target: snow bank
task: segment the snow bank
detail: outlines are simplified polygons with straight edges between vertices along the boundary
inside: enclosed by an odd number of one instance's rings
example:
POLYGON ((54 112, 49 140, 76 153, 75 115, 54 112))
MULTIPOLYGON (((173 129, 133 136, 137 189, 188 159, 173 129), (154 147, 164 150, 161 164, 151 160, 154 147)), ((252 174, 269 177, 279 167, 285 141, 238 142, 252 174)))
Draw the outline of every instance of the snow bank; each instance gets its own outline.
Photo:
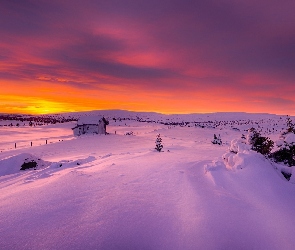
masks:
POLYGON ((0 176, 2 176, 16 173, 20 172, 22 167, 24 163, 35 162, 36 162, 36 167, 33 169, 39 169, 48 166, 50 163, 39 158, 38 157, 28 153, 22 153, 11 157, 0 160, 0 176))
POLYGON ((259 166, 258 162, 264 161, 265 159, 262 155, 253 151, 246 151, 246 149, 244 152, 240 152, 236 154, 231 152, 227 153, 225 153, 222 157, 225 165, 227 169, 235 170, 238 169, 242 169, 246 167, 247 166, 254 166, 258 164, 259 166))
MULTIPOLYGON (((251 150, 250 144, 246 144, 251 140, 251 132, 247 139, 233 139, 230 144, 229 151, 222 155, 222 161, 212 161, 211 163, 204 165, 205 173, 214 171, 222 169, 233 170, 240 170, 246 168, 250 168, 254 170, 253 175, 257 175, 257 171, 265 171, 265 175, 268 171, 274 172, 273 170, 277 171, 277 176, 283 177, 291 183, 295 183, 295 166, 289 167, 283 164, 276 163, 270 160, 265 158, 262 154, 255 152, 257 151, 251 150)), ((295 137, 293 133, 288 135, 284 138, 284 142, 292 144, 295 137)))

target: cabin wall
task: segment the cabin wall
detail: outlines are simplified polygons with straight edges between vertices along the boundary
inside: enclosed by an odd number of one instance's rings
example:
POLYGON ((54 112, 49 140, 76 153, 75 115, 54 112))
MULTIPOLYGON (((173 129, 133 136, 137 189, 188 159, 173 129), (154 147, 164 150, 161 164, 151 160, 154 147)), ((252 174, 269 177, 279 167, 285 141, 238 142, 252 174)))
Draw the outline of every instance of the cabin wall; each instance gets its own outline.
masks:
POLYGON ((98 132, 98 126, 96 125, 85 125, 83 126, 84 130, 84 133, 87 134, 94 134, 92 133, 97 134, 98 132))
POLYGON ((106 132, 105 125, 103 121, 99 121, 101 122, 98 124, 98 134, 105 134, 106 132))

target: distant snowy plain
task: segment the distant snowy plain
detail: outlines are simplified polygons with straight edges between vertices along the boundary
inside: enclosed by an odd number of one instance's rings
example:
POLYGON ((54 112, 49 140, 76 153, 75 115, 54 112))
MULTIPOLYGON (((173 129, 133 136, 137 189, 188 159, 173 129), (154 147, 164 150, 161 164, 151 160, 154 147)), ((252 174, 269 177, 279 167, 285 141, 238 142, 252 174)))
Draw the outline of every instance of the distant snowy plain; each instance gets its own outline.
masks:
MULTIPOLYGON (((131 249, 271 249, 295 249, 295 184, 286 180, 278 170, 276 165, 257 153, 250 151, 236 157, 236 164, 230 166, 224 162, 223 155, 227 153, 231 140, 241 137, 245 130, 253 126, 261 130, 262 134, 277 140, 280 132, 285 126, 285 117, 265 114, 223 113, 200 115, 174 115, 168 116, 152 113, 137 113, 122 111, 98 111, 89 113, 65 114, 78 116, 102 114, 109 119, 108 135, 85 135, 74 138, 71 128, 75 126, 74 122, 33 127, 25 126, 16 127, 0 126, 0 249, 131 249), (39 162, 36 170, 31 169, 20 171, 20 166, 25 159, 32 159, 39 162), (159 133, 163 141, 163 152, 156 152, 155 147, 155 139, 159 133), (223 144, 214 146, 211 142, 214 134, 220 134, 223 144), (134 135, 124 135, 132 131, 134 135)), ((0 121, 0 125, 6 125, 8 121, 0 121)))

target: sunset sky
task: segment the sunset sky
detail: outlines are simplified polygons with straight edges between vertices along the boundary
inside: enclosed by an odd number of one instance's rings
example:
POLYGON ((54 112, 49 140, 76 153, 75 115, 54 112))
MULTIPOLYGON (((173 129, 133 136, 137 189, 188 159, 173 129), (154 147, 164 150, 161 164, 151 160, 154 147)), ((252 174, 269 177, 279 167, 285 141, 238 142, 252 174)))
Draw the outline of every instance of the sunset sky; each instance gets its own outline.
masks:
POLYGON ((30 113, 34 114, 107 109, 122 109, 138 111, 153 111, 166 113, 248 112, 260 112, 295 115, 295 0, 290 0, 113 0, 0 0, 0 113, 30 113))

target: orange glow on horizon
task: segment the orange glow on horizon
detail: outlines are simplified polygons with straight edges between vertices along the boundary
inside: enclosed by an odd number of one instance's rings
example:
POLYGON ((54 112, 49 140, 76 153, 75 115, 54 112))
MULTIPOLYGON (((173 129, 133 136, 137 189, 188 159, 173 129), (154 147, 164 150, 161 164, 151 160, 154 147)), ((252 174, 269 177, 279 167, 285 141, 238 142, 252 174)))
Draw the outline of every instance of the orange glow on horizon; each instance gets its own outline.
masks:
MULTIPOLYGON (((18 94, 13 94, 16 90, 0 88, 2 95, 0 95, 1 103, 0 108, 0 112, 5 113, 30 114, 35 114, 33 115, 73 112, 79 112, 95 110, 106 110, 117 109, 141 112, 156 112, 166 114, 212 113, 217 112, 237 112, 260 113, 268 113, 262 104, 260 109, 257 108, 257 102, 245 100, 231 94, 232 98, 225 96, 221 98, 207 91, 196 93, 186 93, 182 94, 178 92, 174 93, 162 91, 154 92, 150 90, 143 90, 139 88, 133 90, 132 95, 130 95, 130 89, 128 86, 124 88, 113 86, 109 88, 99 89, 87 89, 83 90, 65 86, 60 84, 59 88, 55 88, 45 82, 32 84, 30 91, 19 89, 18 94), (28 95, 34 93, 38 93, 38 95, 28 95)), ((276 109, 273 113, 294 115, 294 112, 276 109)))

